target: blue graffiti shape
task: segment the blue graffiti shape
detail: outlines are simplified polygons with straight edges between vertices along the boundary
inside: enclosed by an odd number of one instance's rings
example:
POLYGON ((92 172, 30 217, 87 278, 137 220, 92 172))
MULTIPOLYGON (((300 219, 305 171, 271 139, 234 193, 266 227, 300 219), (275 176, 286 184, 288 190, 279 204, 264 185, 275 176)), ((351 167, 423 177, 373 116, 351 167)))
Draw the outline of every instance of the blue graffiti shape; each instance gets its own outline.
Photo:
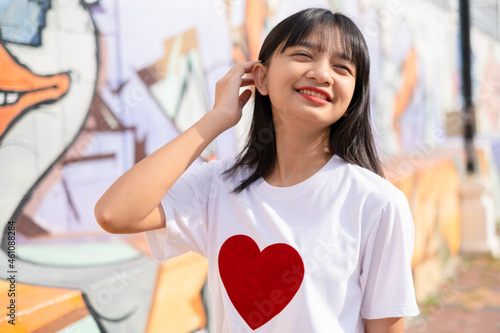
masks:
POLYGON ((0 0, 0 40, 13 43, 35 46, 41 46, 41 33, 46 25, 46 13, 51 7, 51 0, 0 0))

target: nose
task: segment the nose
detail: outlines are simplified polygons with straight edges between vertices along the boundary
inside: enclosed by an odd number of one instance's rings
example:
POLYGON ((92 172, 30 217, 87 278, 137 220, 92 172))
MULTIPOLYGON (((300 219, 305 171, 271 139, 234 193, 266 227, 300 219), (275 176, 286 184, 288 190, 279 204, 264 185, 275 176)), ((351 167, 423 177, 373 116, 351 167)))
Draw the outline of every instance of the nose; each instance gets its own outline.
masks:
POLYGON ((325 60, 321 60, 313 62, 311 67, 306 74, 306 78, 316 80, 318 83, 323 84, 333 85, 334 82, 333 77, 333 70, 331 66, 329 61, 325 60))

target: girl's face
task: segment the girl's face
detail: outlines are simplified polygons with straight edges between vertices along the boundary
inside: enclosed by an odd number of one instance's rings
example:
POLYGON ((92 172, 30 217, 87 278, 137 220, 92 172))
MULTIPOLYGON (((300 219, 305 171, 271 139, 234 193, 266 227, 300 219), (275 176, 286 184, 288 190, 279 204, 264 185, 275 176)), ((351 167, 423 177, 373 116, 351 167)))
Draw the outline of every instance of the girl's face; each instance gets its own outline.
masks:
MULTIPOLYGON (((322 129, 328 128, 345 114, 353 95, 356 81, 356 67, 342 53, 343 48, 334 41, 339 38, 327 38, 329 42, 320 39, 323 34, 314 32, 298 45, 286 48, 283 53, 275 52, 267 67, 262 67, 262 85, 256 83, 259 90, 263 95, 269 95, 271 102, 275 126, 288 123, 288 121, 297 120, 304 121, 322 129)), ((337 33, 327 34, 339 37, 337 33)))

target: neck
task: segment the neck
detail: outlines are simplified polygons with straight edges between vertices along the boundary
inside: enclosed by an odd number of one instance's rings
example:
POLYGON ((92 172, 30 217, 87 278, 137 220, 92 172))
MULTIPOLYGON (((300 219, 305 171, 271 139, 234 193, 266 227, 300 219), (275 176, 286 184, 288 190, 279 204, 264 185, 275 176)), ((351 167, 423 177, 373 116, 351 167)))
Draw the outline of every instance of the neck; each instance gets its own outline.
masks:
POLYGON ((307 179, 313 175, 318 171, 329 161, 332 156, 328 149, 329 141, 329 128, 318 131, 312 132, 303 127, 298 128, 294 128, 290 126, 276 127, 278 129, 283 128, 276 131, 276 142, 277 156, 275 165, 269 176, 265 179, 270 185, 281 187, 291 186, 299 183, 307 179))

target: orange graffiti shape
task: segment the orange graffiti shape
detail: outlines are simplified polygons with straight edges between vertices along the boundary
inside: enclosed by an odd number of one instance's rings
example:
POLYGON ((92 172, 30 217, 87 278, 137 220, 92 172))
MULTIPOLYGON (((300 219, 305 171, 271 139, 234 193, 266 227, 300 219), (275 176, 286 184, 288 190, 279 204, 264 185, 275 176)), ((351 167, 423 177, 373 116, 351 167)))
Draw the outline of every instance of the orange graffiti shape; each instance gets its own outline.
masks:
POLYGON ((42 103, 51 103, 61 98, 69 90, 70 82, 70 77, 67 73, 63 73, 47 76, 36 75, 27 68, 16 61, 5 48, 3 44, 0 44, 0 136, 3 135, 10 124, 20 117, 22 112, 42 103))

